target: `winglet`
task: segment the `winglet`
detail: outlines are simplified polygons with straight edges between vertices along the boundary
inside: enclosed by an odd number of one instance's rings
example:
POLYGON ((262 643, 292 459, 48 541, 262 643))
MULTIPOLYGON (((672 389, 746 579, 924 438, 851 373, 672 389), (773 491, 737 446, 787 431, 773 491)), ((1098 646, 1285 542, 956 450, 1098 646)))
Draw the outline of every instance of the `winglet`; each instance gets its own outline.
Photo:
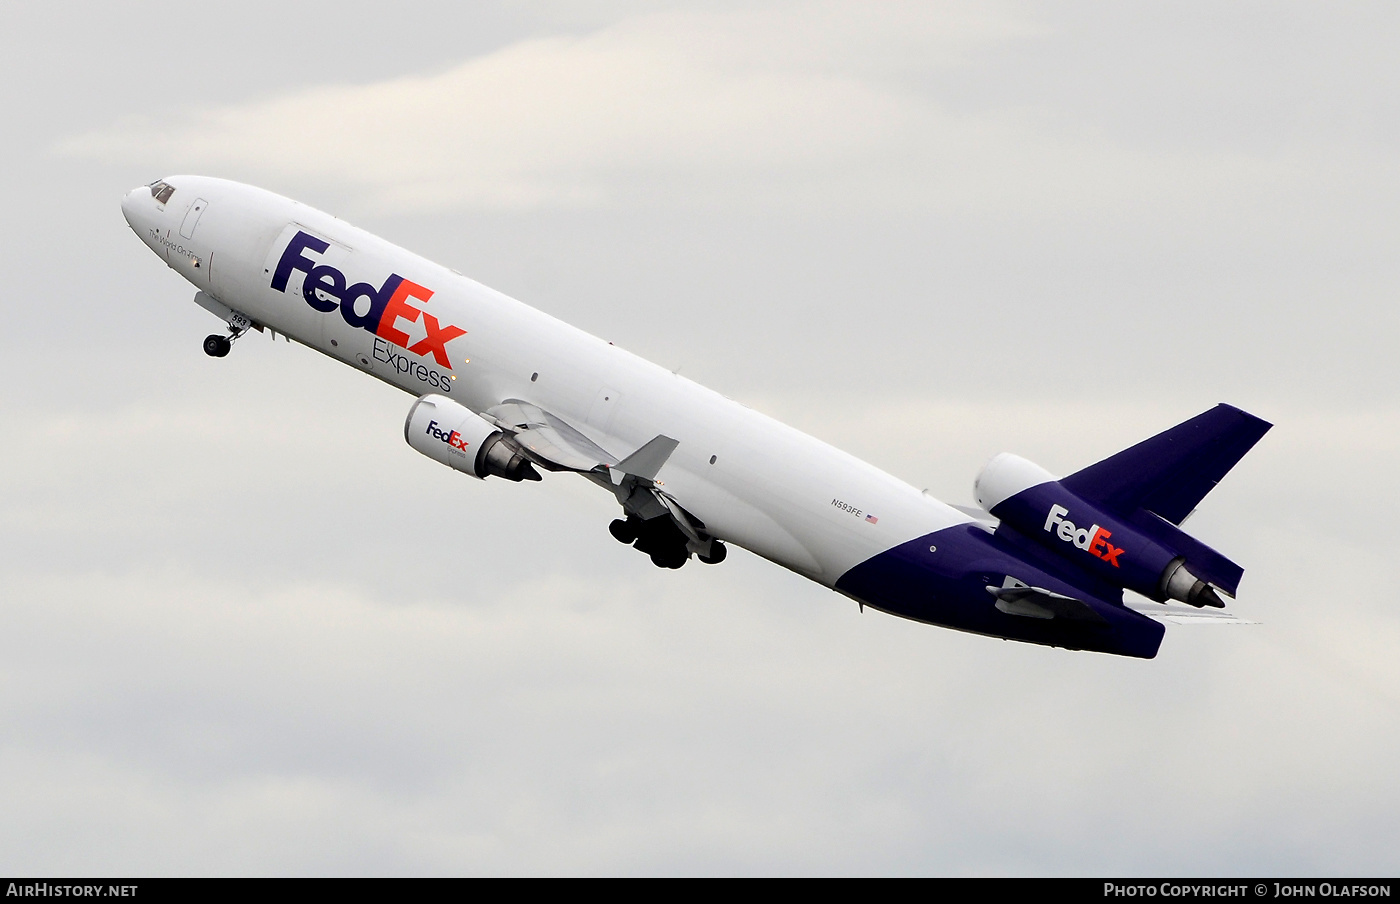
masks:
POLYGON ((677 440, 662 435, 658 435, 611 468, 614 473, 621 472, 645 480, 654 480, 656 476, 679 444, 677 440))

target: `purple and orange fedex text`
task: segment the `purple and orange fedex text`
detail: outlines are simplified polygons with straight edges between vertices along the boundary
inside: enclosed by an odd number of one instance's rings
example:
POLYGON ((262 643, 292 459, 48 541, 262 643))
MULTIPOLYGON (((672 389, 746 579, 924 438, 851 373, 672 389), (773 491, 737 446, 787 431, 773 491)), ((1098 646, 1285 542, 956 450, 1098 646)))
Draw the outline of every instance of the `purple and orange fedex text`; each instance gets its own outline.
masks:
POLYGON ((424 432, 452 448, 467 453, 469 444, 464 436, 458 431, 454 430, 448 431, 440 428, 437 421, 431 419, 424 432))
POLYGON ((330 313, 338 308, 342 317, 349 326, 361 328, 420 357, 430 355, 440 367, 453 370, 445 345, 467 331, 455 325, 441 325, 437 317, 410 303, 410 299, 425 303, 433 296, 433 291, 392 272, 378 288, 364 282, 349 284, 340 270, 307 256, 307 251, 320 255, 328 249, 329 243, 299 230, 282 254, 271 282, 271 288, 284 293, 293 270, 305 273, 301 293, 308 305, 319 312, 330 313), (398 328, 399 320, 415 323, 421 320, 427 334, 411 346, 408 334, 398 328), (368 297, 369 307, 363 314, 357 309, 357 301, 368 297))

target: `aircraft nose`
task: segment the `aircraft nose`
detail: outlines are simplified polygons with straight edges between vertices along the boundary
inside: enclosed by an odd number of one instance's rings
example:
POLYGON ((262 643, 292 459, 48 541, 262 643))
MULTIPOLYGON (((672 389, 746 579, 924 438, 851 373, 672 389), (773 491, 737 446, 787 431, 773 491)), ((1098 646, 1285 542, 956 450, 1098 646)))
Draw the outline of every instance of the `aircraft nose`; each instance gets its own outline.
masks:
POLYGON ((131 190, 125 194, 121 201, 121 207, 123 215, 131 228, 139 232, 140 228, 137 218, 142 195, 149 196, 149 189, 144 185, 131 190))

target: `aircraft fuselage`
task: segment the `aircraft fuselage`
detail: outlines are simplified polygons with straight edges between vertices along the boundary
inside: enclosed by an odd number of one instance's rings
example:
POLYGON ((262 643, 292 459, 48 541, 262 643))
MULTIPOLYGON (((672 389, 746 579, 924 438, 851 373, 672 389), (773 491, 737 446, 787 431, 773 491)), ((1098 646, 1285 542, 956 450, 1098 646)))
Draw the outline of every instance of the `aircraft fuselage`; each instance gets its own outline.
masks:
POLYGON ((526 402, 560 419, 619 461, 660 435, 676 441, 654 481, 716 540, 737 545, 877 609, 917 620, 998 637, 1144 657, 1154 656, 1163 633, 1162 625, 1122 605, 1120 590, 1095 579, 1043 548, 947 505, 865 462, 676 374, 323 212, 254 187, 208 177, 178 176, 133 191, 122 201, 123 213, 139 237, 203 295, 198 301, 239 327, 248 323, 275 331, 411 394, 443 396, 479 414, 512 399, 526 402), (1031 615, 999 603, 992 590, 1017 582, 1084 602, 1091 617, 1031 615))

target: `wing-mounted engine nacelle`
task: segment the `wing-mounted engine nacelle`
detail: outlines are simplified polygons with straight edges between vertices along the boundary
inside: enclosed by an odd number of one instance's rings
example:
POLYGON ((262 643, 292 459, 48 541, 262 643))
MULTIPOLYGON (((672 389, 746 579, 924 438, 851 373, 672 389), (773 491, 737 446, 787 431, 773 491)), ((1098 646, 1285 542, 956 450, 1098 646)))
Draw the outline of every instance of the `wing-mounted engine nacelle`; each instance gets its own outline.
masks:
POLYGON ((1225 606, 1213 588, 1190 571, 1183 546, 1200 547, 1198 541, 1174 542, 1183 535, 1177 528, 1147 513, 1148 527, 1136 524, 1072 493, 1042 467, 1013 454, 1004 453, 993 458, 978 475, 974 487, 978 504, 1008 527, 1111 584, 1130 589, 1156 600, 1174 599, 1196 606, 1225 606))
POLYGON ((411 408, 405 423, 405 439, 411 447, 438 462, 480 479, 493 475, 514 481, 542 479, 525 457, 496 426, 463 406, 441 395, 427 394, 418 399, 411 408))

